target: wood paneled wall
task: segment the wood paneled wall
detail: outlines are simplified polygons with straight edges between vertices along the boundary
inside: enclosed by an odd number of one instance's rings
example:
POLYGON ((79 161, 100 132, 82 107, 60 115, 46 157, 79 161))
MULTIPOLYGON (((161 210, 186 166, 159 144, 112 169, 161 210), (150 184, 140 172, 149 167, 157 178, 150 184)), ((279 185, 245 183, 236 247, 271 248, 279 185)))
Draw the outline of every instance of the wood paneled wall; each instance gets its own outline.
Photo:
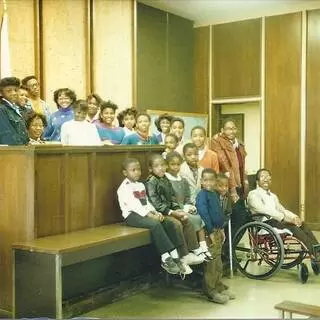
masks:
MULTIPOLYGON (((9 30, 10 53, 12 74, 20 78, 35 73, 35 52, 36 48, 35 29, 35 0, 8 0, 7 3, 9 30)), ((2 8, 2 1, 1 6, 2 8)))
POLYGON ((300 105, 301 71, 301 39, 302 17, 302 13, 294 13, 285 15, 270 17, 266 18, 266 70, 265 115, 265 155, 266 167, 270 169, 274 177, 273 189, 287 208, 295 212, 299 213, 299 175, 300 135, 300 105))
POLYGON ((208 70, 210 55, 209 56, 210 50, 210 26, 205 26, 207 27, 194 28, 194 36, 195 42, 194 49, 195 53, 194 60, 195 58, 194 71, 194 107, 197 112, 204 113, 208 113, 208 107, 210 99, 209 94, 209 70, 208 70))
POLYGON ((137 10, 137 107, 143 109, 163 110, 183 112, 194 112, 193 103, 193 68, 194 62, 193 58, 194 44, 193 38, 194 34, 193 29, 193 22, 187 19, 138 3, 137 10))
POLYGON ((53 96, 53 92, 58 88, 68 87, 72 89, 81 97, 85 97, 86 93, 91 91, 86 78, 88 65, 86 63, 86 35, 87 23, 86 18, 87 4, 87 0, 77 0, 73 1, 57 0, 42 0, 42 49, 42 74, 43 82, 42 87, 46 96, 51 100, 53 96))
POLYGON ((306 138, 306 189, 305 208, 309 224, 314 228, 320 229, 320 221, 319 217, 320 199, 319 195, 320 185, 320 135, 319 116, 320 94, 319 86, 320 72, 320 43, 319 39, 320 31, 320 10, 309 11, 307 17, 307 109, 306 138))
POLYGON ((255 19, 218 25, 213 26, 212 39, 212 50, 213 54, 212 73, 212 88, 213 98, 226 98, 235 97, 260 96, 261 44, 261 19, 255 19))
POLYGON ((40 78, 42 86, 42 97, 48 101, 52 110, 56 111, 52 93, 58 88, 69 87, 75 90, 79 98, 85 98, 88 93, 96 91, 105 99, 111 99, 118 104, 120 109, 132 106, 133 86, 133 20, 135 0, 7 0, 9 23, 9 36, 12 74, 20 78, 34 74, 40 78))

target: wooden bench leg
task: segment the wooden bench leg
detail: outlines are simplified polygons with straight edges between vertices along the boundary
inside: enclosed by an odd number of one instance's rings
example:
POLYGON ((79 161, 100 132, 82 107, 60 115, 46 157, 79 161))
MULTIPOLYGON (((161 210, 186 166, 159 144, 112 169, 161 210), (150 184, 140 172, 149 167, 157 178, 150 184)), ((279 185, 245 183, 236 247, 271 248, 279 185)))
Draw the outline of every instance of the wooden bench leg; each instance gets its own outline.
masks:
POLYGON ((285 314, 284 310, 280 310, 279 313, 279 315, 281 319, 285 319, 285 314))

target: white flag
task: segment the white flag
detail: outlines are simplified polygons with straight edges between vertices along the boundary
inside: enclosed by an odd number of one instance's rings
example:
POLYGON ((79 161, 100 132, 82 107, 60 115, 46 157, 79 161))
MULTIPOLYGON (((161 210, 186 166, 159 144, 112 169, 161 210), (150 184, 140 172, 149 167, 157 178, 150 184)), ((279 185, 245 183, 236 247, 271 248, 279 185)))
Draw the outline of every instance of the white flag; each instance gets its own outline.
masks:
POLYGON ((10 77, 11 75, 11 69, 10 56, 9 43, 8 22, 8 16, 5 4, 1 23, 0 46, 1 55, 0 56, 0 78, 6 77, 10 77))

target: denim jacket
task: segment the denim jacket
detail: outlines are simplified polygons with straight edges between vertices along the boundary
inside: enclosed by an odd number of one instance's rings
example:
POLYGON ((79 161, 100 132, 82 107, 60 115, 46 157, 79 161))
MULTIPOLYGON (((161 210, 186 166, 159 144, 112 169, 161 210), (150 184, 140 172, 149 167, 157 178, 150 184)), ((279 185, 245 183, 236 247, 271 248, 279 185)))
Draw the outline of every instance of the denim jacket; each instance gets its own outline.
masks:
POLYGON ((9 145, 26 145, 28 142, 28 135, 24 119, 6 100, 0 99, 0 144, 9 145))

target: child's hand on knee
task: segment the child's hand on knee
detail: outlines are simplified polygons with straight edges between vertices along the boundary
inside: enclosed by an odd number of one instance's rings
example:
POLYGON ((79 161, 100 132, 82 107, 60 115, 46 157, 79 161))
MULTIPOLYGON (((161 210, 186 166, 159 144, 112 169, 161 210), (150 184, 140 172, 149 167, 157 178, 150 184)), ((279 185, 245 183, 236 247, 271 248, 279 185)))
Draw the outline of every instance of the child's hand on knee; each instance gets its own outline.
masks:
POLYGON ((178 210, 175 211, 171 214, 176 218, 183 222, 188 220, 188 216, 187 215, 184 211, 178 210))

